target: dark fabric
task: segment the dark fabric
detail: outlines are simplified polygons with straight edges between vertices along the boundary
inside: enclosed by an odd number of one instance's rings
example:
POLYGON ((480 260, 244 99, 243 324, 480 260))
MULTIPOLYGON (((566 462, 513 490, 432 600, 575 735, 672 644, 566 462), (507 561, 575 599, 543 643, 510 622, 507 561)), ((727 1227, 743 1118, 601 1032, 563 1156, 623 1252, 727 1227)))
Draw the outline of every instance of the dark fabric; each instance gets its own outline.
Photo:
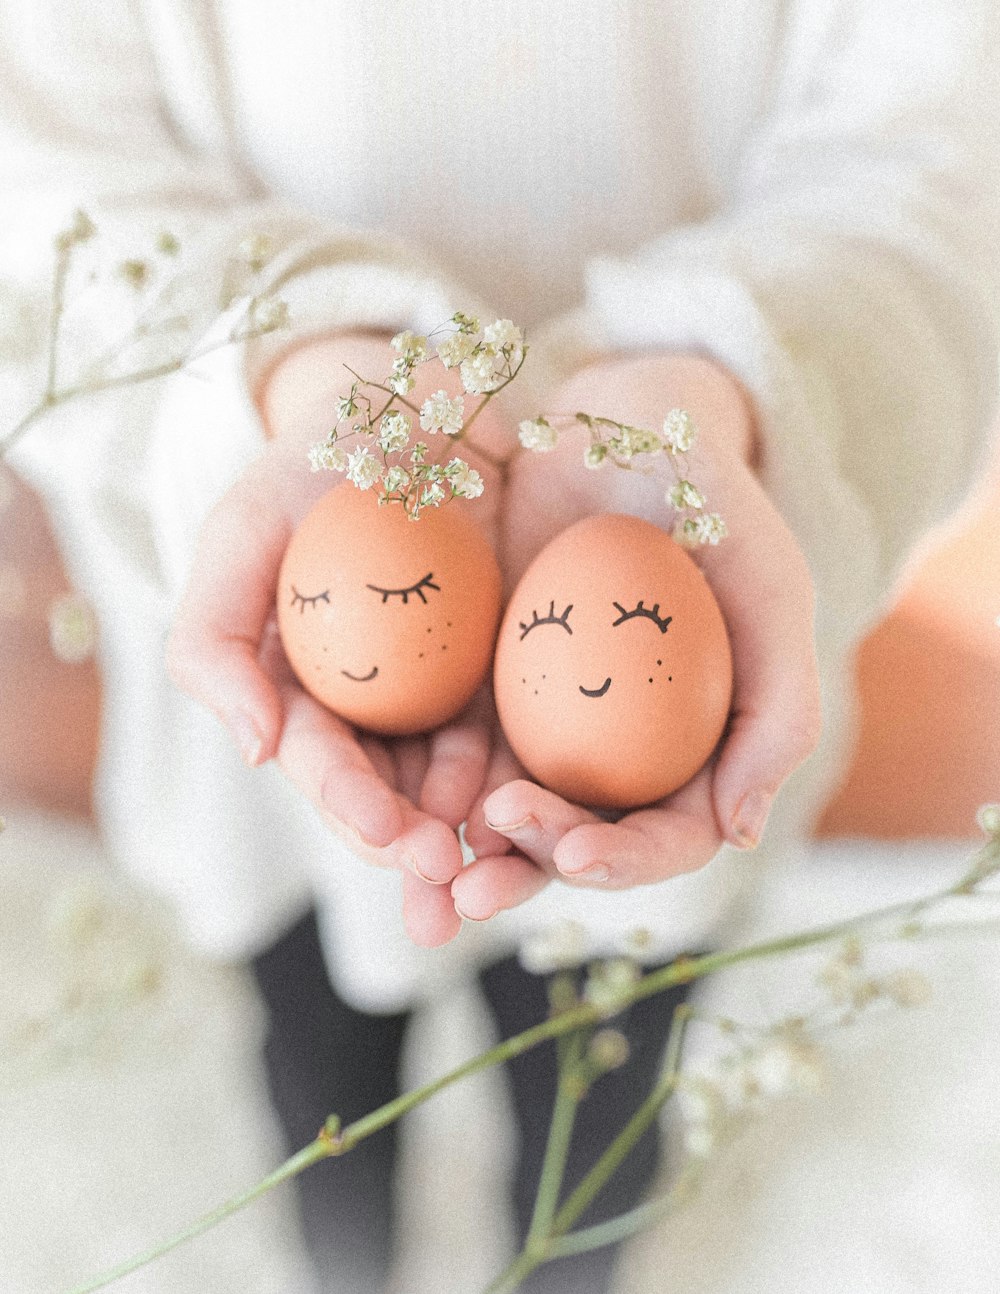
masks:
MULTIPOLYGON (((672 1013, 688 993, 686 986, 640 1001, 609 1023, 630 1041, 628 1063, 600 1078, 578 1108, 564 1182, 563 1199, 579 1183, 649 1093, 658 1076, 672 1013)), ((526 1235, 534 1205, 556 1090, 556 1045, 547 1042, 507 1064, 522 1145, 513 1199, 520 1236, 526 1235)), ((526 973, 513 957, 485 970, 481 979, 500 1034, 506 1038, 547 1017, 549 1009, 545 978, 526 973)), ((659 1133, 655 1123, 575 1226, 580 1227, 604 1221, 639 1204, 652 1183, 659 1156, 659 1133)), ((610 1247, 559 1260, 540 1266, 521 1287, 527 1294, 602 1294, 609 1288, 618 1249, 610 1247)))
MULTIPOLYGON (((336 1111, 346 1124, 397 1096, 399 1061, 408 1018, 403 1014, 379 1016, 358 1012, 340 1000, 329 984, 314 914, 309 914, 274 947, 254 962, 253 970, 272 1019, 265 1054, 272 1098, 292 1152, 313 1139, 328 1114, 336 1111)), ((397 1140, 395 1125, 362 1142, 346 1156, 319 1164, 297 1180, 302 1221, 308 1246, 325 1286, 349 1294, 375 1294, 386 1282, 392 1257, 394 1171, 397 1140)), ((630 1040, 628 1064, 598 1080, 579 1109, 566 1175, 566 1191, 574 1187, 643 1100, 655 1081, 672 1012, 685 994, 681 989, 640 1002, 613 1022, 630 1040)), ((555 1094, 556 1053, 554 1044, 545 1044, 512 1061, 507 1067, 521 1144, 513 1203, 522 1239, 530 1221, 555 1094)), ((514 957, 488 968, 480 979, 500 1036, 508 1037, 547 1017, 549 1008, 545 978, 525 972, 514 957)), ((543 1265, 522 1288, 530 1294, 606 1294, 617 1252, 611 1248, 543 1265)), ((600 1221, 635 1206, 650 1185, 658 1157, 658 1134, 654 1128, 645 1136, 578 1225, 600 1221)))
MULTIPOLYGON (((265 1056, 272 1101, 284 1128, 289 1154, 313 1140, 329 1114, 336 1111, 345 1125, 380 1106, 397 1095, 400 1051, 408 1017, 404 1014, 375 1016, 356 1011, 332 992, 323 958, 315 916, 312 912, 252 965, 271 1018, 265 1056)), ((315 1165, 298 1179, 300 1214, 308 1249, 323 1280, 345 1294, 375 1294, 387 1280, 392 1253, 394 1168, 397 1145, 397 1125, 392 1125, 358 1144, 350 1153, 315 1165)))

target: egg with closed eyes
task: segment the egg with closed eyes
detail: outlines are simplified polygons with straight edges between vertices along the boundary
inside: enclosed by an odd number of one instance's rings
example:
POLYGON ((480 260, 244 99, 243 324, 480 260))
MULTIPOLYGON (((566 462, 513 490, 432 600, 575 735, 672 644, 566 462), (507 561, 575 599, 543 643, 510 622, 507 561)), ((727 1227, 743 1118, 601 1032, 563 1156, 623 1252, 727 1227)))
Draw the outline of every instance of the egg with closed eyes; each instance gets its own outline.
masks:
POLYGON ((533 778, 571 801, 598 807, 624 809, 655 802, 687 783, 712 755, 726 725, 732 696, 732 664, 729 640, 721 611, 703 574, 687 552, 655 525, 631 516, 608 514, 584 519, 560 534, 537 556, 516 587, 501 624, 494 663, 494 686, 499 719, 514 753, 533 778))
POLYGON ((286 656, 303 687, 335 713, 372 733, 406 735, 432 730, 459 714, 488 674, 500 611, 501 577, 491 545, 469 515, 470 502, 456 499, 437 509, 427 509, 413 522, 398 503, 380 505, 374 491, 362 491, 345 482, 323 496, 302 520, 289 543, 280 569, 277 607, 279 631, 286 656))

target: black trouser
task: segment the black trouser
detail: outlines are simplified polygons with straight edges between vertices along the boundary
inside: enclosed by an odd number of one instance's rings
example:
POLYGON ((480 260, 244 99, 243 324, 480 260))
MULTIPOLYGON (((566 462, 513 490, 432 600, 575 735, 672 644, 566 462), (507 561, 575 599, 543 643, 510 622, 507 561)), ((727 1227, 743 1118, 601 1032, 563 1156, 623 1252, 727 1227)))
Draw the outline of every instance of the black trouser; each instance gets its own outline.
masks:
MULTIPOLYGON (((272 1016, 266 1054, 272 1097, 292 1151, 313 1140, 328 1113, 336 1111, 345 1124, 379 1107, 398 1093, 399 1056, 409 1016, 364 1014, 343 1003, 329 985, 313 913, 254 963, 255 977, 272 1016)), ((322 1279, 342 1294, 375 1294, 386 1281, 392 1250, 392 1180, 397 1140, 396 1125, 390 1125, 343 1156, 313 1167, 297 1180, 305 1237, 322 1279)), ((655 1082, 672 1013, 686 992, 682 987, 636 1004, 613 1022, 630 1040, 629 1062, 598 1081, 579 1109, 565 1179, 566 1190, 577 1183, 643 1100, 655 1082)), ((555 1044, 545 1043, 507 1064, 521 1141, 513 1202, 522 1239, 530 1221, 555 1093, 555 1044)), ((503 1039, 545 1019, 549 1010, 545 978, 526 973, 512 957, 482 972, 482 988, 503 1039)), ((638 1203, 652 1181, 658 1154, 658 1135, 654 1125, 577 1225, 588 1225, 621 1213, 638 1203)), ((609 1287, 615 1252, 609 1248, 543 1265, 521 1288, 534 1294, 602 1294, 609 1287)))

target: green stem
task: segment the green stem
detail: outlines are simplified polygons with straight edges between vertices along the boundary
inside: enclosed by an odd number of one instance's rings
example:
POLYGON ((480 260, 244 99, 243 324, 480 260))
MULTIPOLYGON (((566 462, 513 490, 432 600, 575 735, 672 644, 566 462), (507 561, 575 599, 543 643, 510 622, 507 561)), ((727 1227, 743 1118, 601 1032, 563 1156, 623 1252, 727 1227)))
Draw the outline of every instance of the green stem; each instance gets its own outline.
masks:
POLYGON ((254 1186, 210 1212, 164 1242, 73 1288, 68 1294, 90 1294, 139 1269, 184 1243, 204 1233, 274 1188, 330 1154, 327 1139, 320 1137, 288 1160, 272 1173, 254 1186))
POLYGON ((658 1115, 662 1107, 675 1090, 679 1071, 684 1035, 691 1016, 690 1009, 682 1003, 676 1007, 672 1017, 665 1054, 663 1072, 654 1089, 576 1188, 556 1215, 552 1228, 553 1238, 563 1235, 583 1213, 631 1152, 658 1115))
POLYGON ((526 1249, 531 1250, 548 1235, 558 1202, 564 1176, 576 1114, 585 1089, 579 1069, 587 1032, 581 1030, 567 1039, 561 1041, 557 1091, 533 1213, 525 1245, 526 1249))
MULTIPOLYGON (((345 1153, 364 1138, 373 1134, 451 1085, 530 1050, 546 1040, 558 1038, 598 1022, 607 1014, 589 1003, 584 1003, 502 1042, 425 1085, 399 1097, 347 1127, 336 1137, 324 1134, 251 1189, 208 1214, 162 1244, 70 1293, 87 1294, 148 1263, 192 1237, 203 1233, 261 1195, 325 1157, 345 1153)), ((971 876, 984 877, 982 864, 1000 862, 1000 839, 981 852, 970 869, 958 883, 920 899, 889 905, 871 912, 806 931, 733 950, 680 959, 643 978, 622 991, 616 1010, 669 988, 702 977, 730 966, 820 944, 902 917, 910 919, 946 899, 969 891, 971 876)), ((497 1286, 497 1290, 514 1289, 517 1285, 497 1286)), ((557 1241, 561 1245, 571 1240, 568 1236, 557 1241)))
POLYGON ((599 1224, 552 1239, 549 1248, 549 1258, 564 1257, 619 1243, 656 1222, 689 1197, 700 1165, 692 1163, 685 1168, 667 1192, 625 1213, 599 1224))
POLYGON ((43 399, 46 404, 52 403, 55 396, 57 379, 59 331, 65 304, 65 287, 71 259, 71 244, 60 245, 57 254, 53 277, 52 307, 49 325, 46 386, 43 399))

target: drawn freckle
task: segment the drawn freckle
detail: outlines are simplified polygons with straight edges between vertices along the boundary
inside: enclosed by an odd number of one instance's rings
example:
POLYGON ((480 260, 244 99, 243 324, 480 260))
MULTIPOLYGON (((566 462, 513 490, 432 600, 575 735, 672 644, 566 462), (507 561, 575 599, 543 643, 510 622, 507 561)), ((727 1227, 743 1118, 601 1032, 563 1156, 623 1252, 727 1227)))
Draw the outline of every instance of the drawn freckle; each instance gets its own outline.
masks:
POLYGON ((428 627, 426 631, 428 634, 432 633, 432 627, 428 627))
POLYGON ((658 665, 656 666, 661 666, 663 662, 661 661, 663 660, 657 660, 656 664, 658 665))
POLYGON ((418 654, 418 658, 424 658, 425 654, 423 651, 418 654))
POLYGON ((534 690, 534 695, 538 695, 538 689, 534 690))
POLYGON ((447 644, 442 644, 441 650, 446 652, 447 648, 447 644))
POLYGON ((668 682, 672 682, 672 676, 668 676, 668 682))
POLYGON ((649 683, 653 683, 654 680, 651 676, 648 680, 649 683))
POLYGON ((526 678, 522 678, 522 684, 526 684, 526 678))

